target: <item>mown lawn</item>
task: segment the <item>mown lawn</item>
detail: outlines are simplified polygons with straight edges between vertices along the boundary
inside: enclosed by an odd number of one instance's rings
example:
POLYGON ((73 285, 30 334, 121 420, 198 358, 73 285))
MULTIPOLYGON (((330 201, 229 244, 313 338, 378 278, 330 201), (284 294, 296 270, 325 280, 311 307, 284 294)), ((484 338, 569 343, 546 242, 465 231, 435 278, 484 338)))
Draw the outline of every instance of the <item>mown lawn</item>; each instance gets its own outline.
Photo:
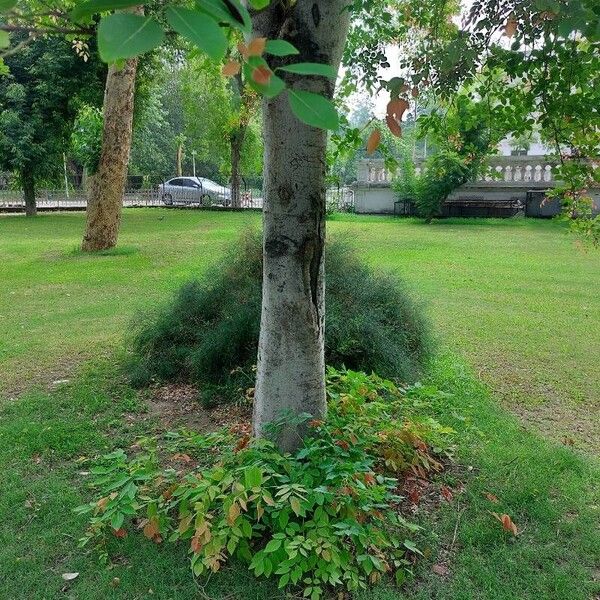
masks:
MULTIPOLYGON (((445 350, 435 362, 430 377, 453 395, 438 418, 453 423, 459 431, 460 449, 457 467, 445 477, 453 488, 466 488, 429 520, 421 542, 432 554, 417 567, 418 584, 410 583, 401 591, 384 585, 363 595, 370 600, 409 598, 487 599, 556 598, 590 600, 600 593, 600 466, 593 454, 598 448, 599 381, 596 362, 600 352, 600 262, 598 255, 581 253, 557 224, 538 221, 445 221, 426 227, 416 221, 344 216, 330 222, 331 234, 347 236, 374 266, 399 271, 427 304, 445 350), (497 404, 499 398, 557 440, 566 435, 590 454, 583 455, 528 431, 497 404), (488 511, 508 512, 523 532, 515 540, 506 536, 488 511), (444 577, 434 574, 430 567, 443 559, 450 572, 444 577), (495 390, 491 397, 464 360, 495 390), (493 505, 483 494, 490 492, 501 499, 493 505)), ((106 256, 86 257, 76 251, 84 220, 81 214, 43 215, 34 220, 0 216, 0 402, 0 598, 52 598, 283 598, 269 584, 257 583, 239 566, 207 581, 193 582, 183 549, 153 545, 135 535, 114 546, 115 567, 109 571, 98 564, 95 553, 76 547, 85 524, 70 511, 88 498, 85 483, 89 457, 119 446, 128 447, 136 435, 152 430, 156 423, 131 418, 144 410, 144 403, 120 379, 117 364, 129 320, 136 310, 162 300, 185 279, 204 270, 247 223, 260 224, 259 215, 142 209, 126 211, 120 249, 106 256), (75 570, 81 575, 67 586, 59 575, 75 570), (52 386, 52 381, 70 378, 70 383, 52 386), (77 374, 74 366, 91 359, 77 374), (35 381, 43 386, 27 391, 35 381)))

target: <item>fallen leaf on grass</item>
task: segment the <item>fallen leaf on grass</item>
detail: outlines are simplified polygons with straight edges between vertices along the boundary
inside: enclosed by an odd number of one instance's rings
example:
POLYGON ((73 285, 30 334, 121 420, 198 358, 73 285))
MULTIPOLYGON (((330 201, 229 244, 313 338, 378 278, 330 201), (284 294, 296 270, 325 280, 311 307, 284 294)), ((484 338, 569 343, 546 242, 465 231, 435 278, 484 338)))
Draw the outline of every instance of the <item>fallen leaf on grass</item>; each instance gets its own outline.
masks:
POLYGON ((442 577, 444 577, 448 575, 449 571, 448 567, 442 564, 436 564, 432 566, 432 571, 436 574, 442 577))
POLYGON ((440 489, 440 491, 443 497, 449 502, 453 499, 453 494, 451 490, 447 486, 443 485, 442 485, 440 489))
POLYGON ((112 532, 114 536, 121 539, 127 537, 127 532, 124 528, 121 528, 117 529, 113 529, 112 532))
POLYGON ((518 529, 517 527, 509 515, 505 514, 500 515, 496 513, 492 512, 491 514, 501 523, 504 530, 510 532, 515 536, 519 535, 518 534, 518 529))
POLYGON ((489 492, 485 492, 484 495, 486 499, 493 503, 498 503, 499 501, 498 497, 493 494, 489 492))
POLYGON ((78 572, 75 572, 71 573, 63 573, 62 576, 63 580, 67 581, 71 581, 75 579, 79 576, 79 573, 78 572))

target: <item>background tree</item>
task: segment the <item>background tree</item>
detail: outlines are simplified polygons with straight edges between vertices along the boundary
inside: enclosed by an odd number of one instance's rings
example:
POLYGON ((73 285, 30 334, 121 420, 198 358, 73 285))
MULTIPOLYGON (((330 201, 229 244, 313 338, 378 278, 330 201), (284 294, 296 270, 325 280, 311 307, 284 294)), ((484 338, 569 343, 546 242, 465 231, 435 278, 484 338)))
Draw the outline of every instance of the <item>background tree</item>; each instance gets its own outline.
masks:
MULTIPOLYGON (((102 145, 96 173, 93 175, 88 195, 85 230, 81 247, 83 251, 96 251, 110 249, 117 244, 131 146, 136 75, 138 62, 137 53, 130 57, 124 56, 124 64, 110 64, 106 80, 103 110, 103 124, 102 145)), ((127 12, 118 12, 112 26, 118 28, 134 24, 139 27, 152 22, 143 17, 143 9, 138 6, 127 12)), ((107 60, 120 58, 105 52, 103 58, 107 60)), ((98 33, 99 38, 108 34, 102 27, 98 33)), ((157 35, 162 39, 162 30, 157 35)))
MULTIPOLYGON (((79 107, 84 103, 97 104, 101 102, 101 81, 105 70, 93 49, 86 55, 87 61, 74 50, 71 43, 59 37, 48 37, 30 41, 19 51, 4 58, 9 73, 0 77, 0 168, 17 172, 23 188, 27 215, 32 217, 36 212, 35 193, 38 182, 55 178, 62 167, 63 153, 67 151, 74 122, 79 107)), ((14 40, 17 45, 28 38, 25 34, 14 34, 14 40)))
POLYGON ((82 166, 82 187, 87 190, 87 179, 89 174, 95 172, 97 168, 100 156, 101 149, 103 121, 102 116, 102 110, 96 107, 85 104, 80 107, 75 121, 71 138, 70 154, 77 164, 82 166))
POLYGON ((259 110, 259 96, 257 92, 245 86, 239 74, 227 79, 222 76, 221 65, 205 57, 196 55, 190 56, 181 71, 183 104, 186 136, 189 144, 201 160, 217 163, 222 173, 230 181, 232 205, 239 208, 241 201, 241 184, 243 175, 258 174, 262 167, 262 144, 260 138, 260 125, 257 117, 259 110))

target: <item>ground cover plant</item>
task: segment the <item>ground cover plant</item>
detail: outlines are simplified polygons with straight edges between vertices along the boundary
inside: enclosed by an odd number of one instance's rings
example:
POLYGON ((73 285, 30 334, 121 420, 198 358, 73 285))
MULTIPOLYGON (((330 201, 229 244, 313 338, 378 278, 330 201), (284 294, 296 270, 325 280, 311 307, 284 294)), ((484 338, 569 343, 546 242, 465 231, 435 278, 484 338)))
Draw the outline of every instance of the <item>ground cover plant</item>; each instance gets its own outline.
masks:
MULTIPOLYGON (((239 240, 234 242, 221 261, 208 271, 204 279, 187 282, 162 306, 139 318, 133 343, 134 355, 129 368, 134 385, 146 385, 155 380, 203 383, 204 400, 210 402, 223 395, 239 396, 239 386, 252 387, 259 333, 262 278, 262 242, 257 232, 248 232, 239 240)), ((328 245, 326 260, 328 282, 326 296, 326 360, 330 365, 372 372, 413 383, 422 371, 431 349, 431 334, 421 307, 412 299, 401 279, 376 272, 362 263, 351 246, 335 241, 328 245)))
POLYGON ((91 469, 98 498, 75 510, 81 514, 91 513, 91 523, 83 544, 95 539, 101 547, 106 535, 125 538, 133 524, 155 543, 181 541, 190 549, 192 570, 196 576, 219 571, 232 557, 248 563, 255 576, 276 577, 279 588, 299 587, 304 597, 319 600, 328 589, 361 590, 391 573, 400 584, 411 571, 411 557, 421 553, 411 536, 420 528, 402 516, 399 477, 408 472, 426 478, 432 472, 441 472, 450 452, 452 428, 441 426, 425 409, 420 387, 402 390, 388 380, 358 372, 328 370, 329 411, 326 421, 313 420, 311 415, 304 415, 313 431, 295 454, 281 454, 273 443, 263 439, 251 439, 243 429, 230 428, 204 435, 189 431, 167 436, 167 448, 144 442, 150 451, 130 458, 120 449, 104 456, 100 464, 91 469), (182 461, 189 466, 177 469, 161 464, 159 452, 167 450, 176 461, 182 461))

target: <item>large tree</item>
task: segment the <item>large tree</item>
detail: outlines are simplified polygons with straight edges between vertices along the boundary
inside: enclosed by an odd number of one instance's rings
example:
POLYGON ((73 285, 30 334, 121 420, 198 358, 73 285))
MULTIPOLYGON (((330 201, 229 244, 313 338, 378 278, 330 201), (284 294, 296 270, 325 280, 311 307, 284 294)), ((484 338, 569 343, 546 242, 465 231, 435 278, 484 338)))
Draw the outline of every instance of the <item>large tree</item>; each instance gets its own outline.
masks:
POLYGON ((9 70, 8 74, 0 77, 0 169, 15 171, 18 175, 23 188, 27 216, 36 215, 36 185, 42 180, 56 179, 62 168, 63 154, 68 150, 70 136, 79 105, 83 102, 99 104, 101 97, 101 82, 104 69, 94 52, 86 54, 87 61, 73 49, 71 44, 62 38, 50 38, 46 37, 31 41, 23 33, 15 33, 13 41, 18 44, 27 41, 19 52, 6 56, 5 63, 9 70))
MULTIPOLYGON (((292 413, 279 440, 281 447, 290 451, 301 442, 305 425, 297 416, 305 412, 319 418, 326 414, 324 348, 324 290, 325 190, 327 134, 325 130, 301 122, 292 111, 290 102, 302 102, 302 92, 316 93, 328 98, 333 97, 335 81, 324 77, 311 77, 285 73, 284 78, 290 91, 265 99, 263 108, 265 153, 263 256, 263 290, 253 427, 256 435, 264 435, 267 424, 286 418, 286 413, 292 413)), ((295 45, 300 52, 299 61, 330 65, 337 72, 342 56, 350 19, 347 0, 308 1, 299 0, 295 3, 275 3, 265 10, 254 14, 255 33, 268 39, 281 39, 295 45)), ((291 62, 284 59, 270 66, 274 67, 291 62)))

